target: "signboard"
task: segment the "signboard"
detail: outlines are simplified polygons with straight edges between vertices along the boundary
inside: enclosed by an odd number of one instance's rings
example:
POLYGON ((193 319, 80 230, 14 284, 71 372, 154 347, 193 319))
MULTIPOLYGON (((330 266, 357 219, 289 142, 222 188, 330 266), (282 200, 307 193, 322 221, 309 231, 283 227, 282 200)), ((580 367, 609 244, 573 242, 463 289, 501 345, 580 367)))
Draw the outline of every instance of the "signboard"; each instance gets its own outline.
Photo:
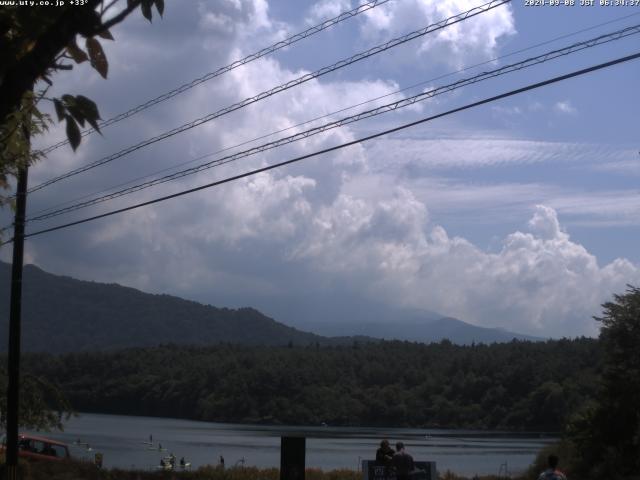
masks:
MULTIPOLYGON (((396 480, 396 476, 394 468, 383 465, 371 460, 363 460, 362 464, 363 480, 396 480)), ((436 466, 435 462, 418 461, 414 461, 415 470, 410 475, 413 480, 436 480, 436 466)))

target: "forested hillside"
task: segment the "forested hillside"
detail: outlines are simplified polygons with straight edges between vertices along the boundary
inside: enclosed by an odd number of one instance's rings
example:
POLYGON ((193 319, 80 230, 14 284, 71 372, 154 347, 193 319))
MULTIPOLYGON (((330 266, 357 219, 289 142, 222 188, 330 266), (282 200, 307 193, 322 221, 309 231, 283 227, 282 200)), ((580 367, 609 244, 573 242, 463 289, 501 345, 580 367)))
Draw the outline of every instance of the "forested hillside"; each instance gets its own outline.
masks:
POLYGON ((288 348, 248 347, 225 345, 204 348, 171 346, 104 353, 77 353, 58 356, 27 355, 24 361, 25 369, 57 382, 77 411, 178 417, 213 421, 318 425, 324 422, 331 425, 368 425, 495 428, 558 431, 567 417, 594 394, 600 359, 598 342, 585 338, 534 343, 517 341, 505 344, 457 346, 447 341, 429 345, 400 342, 386 342, 338 347, 309 346, 288 348))
MULTIPOLYGON (((26 265, 24 271, 22 338, 23 350, 54 353, 74 351, 90 351, 134 347, 154 346, 167 343, 205 345, 227 342, 249 345, 287 345, 290 341, 296 344, 349 342, 353 339, 330 339, 298 330, 278 322, 251 308, 231 309, 209 306, 168 295, 155 295, 119 285, 82 281, 67 277, 50 274, 32 265, 26 265)), ((8 326, 10 265, 0 262, 0 321, 0 351, 6 351, 8 326)))
MULTIPOLYGON (((304 345, 319 343, 323 345, 349 344, 355 341, 375 341, 379 338, 432 342, 445 338, 457 343, 483 342, 488 343, 509 341, 514 338, 529 340, 535 339, 503 330, 474 326, 453 318, 443 318, 432 312, 385 309, 386 321, 379 323, 362 322, 337 306, 322 323, 338 325, 329 336, 318 335, 283 324, 252 308, 229 309, 205 305, 173 296, 152 294, 119 285, 78 280, 70 277, 50 274, 32 265, 26 265, 24 269, 22 331, 22 351, 56 353, 120 349, 134 347, 149 347, 170 343, 185 345, 213 345, 221 342, 251 345, 285 346, 289 344, 304 345)), ((10 282, 10 266, 0 261, 0 351, 6 351, 7 343, 10 282)), ((375 303, 362 305, 363 312, 378 311, 384 307, 375 303)))

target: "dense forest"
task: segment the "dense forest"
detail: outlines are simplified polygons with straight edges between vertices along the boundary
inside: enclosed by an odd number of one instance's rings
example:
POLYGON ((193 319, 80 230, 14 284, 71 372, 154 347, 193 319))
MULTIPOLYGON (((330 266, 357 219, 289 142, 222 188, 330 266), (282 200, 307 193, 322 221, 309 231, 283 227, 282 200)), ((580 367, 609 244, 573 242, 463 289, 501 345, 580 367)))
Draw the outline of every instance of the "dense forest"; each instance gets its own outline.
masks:
POLYGON ((504 344, 457 346, 447 341, 428 345, 406 342, 354 343, 350 346, 324 346, 256 347, 225 345, 206 347, 167 346, 96 353, 78 353, 58 355, 30 354, 24 358, 24 369, 57 383, 76 411, 175 417, 224 422, 318 425, 369 425, 522 429, 542 431, 559 431, 569 415, 594 394, 601 357, 597 340, 582 339, 540 342, 515 341, 504 344))

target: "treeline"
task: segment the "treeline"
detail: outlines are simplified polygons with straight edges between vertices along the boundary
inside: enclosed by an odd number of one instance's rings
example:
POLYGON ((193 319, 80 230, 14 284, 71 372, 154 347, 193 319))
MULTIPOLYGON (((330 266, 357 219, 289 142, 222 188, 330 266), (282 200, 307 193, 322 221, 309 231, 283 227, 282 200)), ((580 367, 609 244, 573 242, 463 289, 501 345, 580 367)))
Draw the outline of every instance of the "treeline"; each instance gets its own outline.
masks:
POLYGON ((447 341, 429 345, 400 342, 384 342, 376 344, 355 344, 349 347, 246 347, 227 345, 203 348, 169 345, 155 348, 131 349, 108 353, 81 353, 58 355, 32 354, 24 357, 24 369, 57 384, 76 411, 173 417, 223 422, 320 425, 351 425, 498 428, 557 431, 569 415, 594 393, 600 354, 596 340, 583 338, 535 343, 516 341, 505 344, 457 346, 447 341))

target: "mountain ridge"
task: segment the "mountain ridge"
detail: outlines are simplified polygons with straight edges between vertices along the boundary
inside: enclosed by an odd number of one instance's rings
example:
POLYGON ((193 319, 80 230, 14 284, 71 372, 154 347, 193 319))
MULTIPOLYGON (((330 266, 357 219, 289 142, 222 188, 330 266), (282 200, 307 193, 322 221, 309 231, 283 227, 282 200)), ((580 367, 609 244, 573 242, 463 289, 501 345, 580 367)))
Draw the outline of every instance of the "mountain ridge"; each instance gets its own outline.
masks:
MULTIPOLYGON (((277 321, 252 307, 233 309, 208 305, 167 294, 154 294, 114 283, 104 283, 51 274, 34 265, 24 265, 22 340, 23 350, 53 353, 80 351, 108 350, 133 347, 147 347, 170 343, 185 345, 209 345, 223 343, 272 346, 317 344, 322 345, 335 345, 396 339, 427 343, 436 342, 446 338, 455 343, 488 343, 509 341, 514 338, 532 340, 538 339, 499 330, 473 326, 460 320, 441 316, 433 312, 415 311, 407 314, 408 323, 404 323, 394 316, 393 321, 377 325, 340 323, 343 331, 327 335, 301 330, 277 321)), ((0 303, 0 351, 6 351, 8 326, 10 275, 11 269, 9 264, 0 261, 0 293, 6 301, 0 303)))

